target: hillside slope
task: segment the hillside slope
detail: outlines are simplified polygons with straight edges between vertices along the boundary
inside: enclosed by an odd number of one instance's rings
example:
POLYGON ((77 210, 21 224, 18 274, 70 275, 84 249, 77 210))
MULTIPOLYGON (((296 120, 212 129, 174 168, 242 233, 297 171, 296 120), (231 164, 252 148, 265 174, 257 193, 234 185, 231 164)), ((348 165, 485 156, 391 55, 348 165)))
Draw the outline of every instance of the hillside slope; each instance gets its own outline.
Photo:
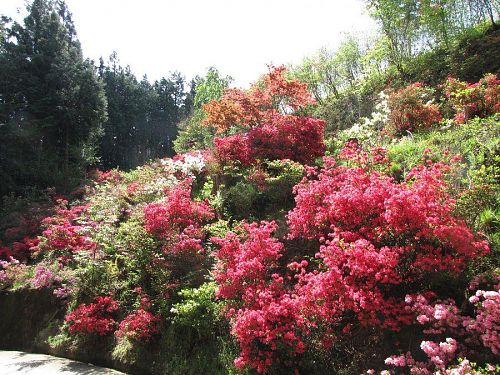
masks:
POLYGON ((207 108, 209 123, 218 130, 214 148, 157 160, 131 171, 96 172, 86 185, 66 197, 53 195, 37 205, 11 200, 3 212, 0 280, 1 348, 44 351, 105 365, 136 374, 262 373, 347 374, 381 371, 432 373, 494 373, 500 346, 498 330, 500 324, 499 267, 500 81, 490 74, 475 85, 449 79, 445 95, 439 103, 432 88, 419 83, 380 97, 375 112, 362 124, 323 140, 324 121, 303 115, 305 106, 314 104, 303 83, 285 78, 283 68, 275 68, 250 90, 229 90, 207 108))

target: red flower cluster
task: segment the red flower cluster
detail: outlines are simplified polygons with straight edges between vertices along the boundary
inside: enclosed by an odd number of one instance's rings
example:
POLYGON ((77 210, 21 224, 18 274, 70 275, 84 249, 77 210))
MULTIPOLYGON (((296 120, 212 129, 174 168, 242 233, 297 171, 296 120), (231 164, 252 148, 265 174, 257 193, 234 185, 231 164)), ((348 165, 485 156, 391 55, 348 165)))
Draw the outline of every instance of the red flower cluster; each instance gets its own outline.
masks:
POLYGON ((446 94, 456 112, 455 119, 459 124, 463 123, 474 117, 485 117, 492 114, 500 112, 500 81, 494 74, 486 74, 478 83, 471 84, 449 77, 445 84, 446 94))
POLYGON ((296 187, 296 208, 289 213, 290 237, 297 238, 319 239, 322 244, 316 256, 322 263, 321 272, 305 273, 300 280, 300 294, 308 305, 315 306, 318 300, 324 301, 318 309, 324 319, 336 320, 348 311, 354 312, 362 324, 379 326, 395 329, 408 322, 404 309, 404 301, 397 299, 390 286, 408 288, 434 273, 446 272, 455 275, 463 270, 468 261, 489 251, 487 242, 478 240, 461 219, 452 216, 452 201, 445 192, 442 177, 448 168, 442 163, 416 167, 403 183, 397 183, 391 178, 376 172, 368 172, 360 168, 334 167, 332 160, 325 159, 326 167, 316 175, 316 180, 303 182, 296 187))
POLYGON ((63 206, 58 209, 55 216, 49 217, 43 220, 42 224, 48 227, 42 232, 43 238, 37 250, 58 251, 64 251, 69 252, 69 257, 74 252, 87 250, 92 251, 96 249, 96 243, 89 238, 85 233, 90 229, 89 225, 80 225, 77 223, 82 215, 87 210, 88 206, 85 205, 81 206, 75 206, 69 209, 63 206))
POLYGON ((383 147, 375 147, 368 151, 367 151, 355 140, 350 140, 345 143, 339 153, 338 158, 344 162, 348 167, 357 167, 365 169, 384 171, 390 166, 390 161, 387 155, 387 149, 383 147))
POLYGON ((389 96, 388 103, 390 111, 388 122, 389 132, 396 134, 404 134, 409 131, 414 131, 428 128, 432 125, 441 121, 442 117, 439 110, 438 105, 428 102, 424 99, 426 95, 426 91, 422 84, 417 82, 407 87, 393 93, 389 96))
POLYGON ((92 334, 103 336, 115 330, 116 326, 116 322, 113 316, 118 309, 118 302, 109 296, 100 296, 95 298, 94 302, 89 304, 81 304, 73 311, 66 316, 65 319, 69 324, 69 329, 71 333, 92 334))
POLYGON ((238 134, 221 138, 215 138, 214 141, 216 158, 223 163, 230 161, 239 161, 243 167, 249 166, 256 162, 252 154, 252 150, 249 143, 248 138, 246 134, 238 134))
POLYGON ((11 225, 15 225, 5 229, 3 234, 4 244, 0 239, 0 259, 8 260, 12 257, 20 261, 24 261, 29 259, 31 251, 35 249, 39 242, 37 235, 39 235, 41 218, 43 211, 32 214, 14 215, 14 217, 9 219, 11 225))
POLYGON ((194 254, 202 252, 201 239, 205 236, 201 226, 206 222, 214 217, 213 211, 206 202, 195 202, 190 198, 191 188, 183 185, 179 185, 169 192, 168 196, 164 202, 158 203, 152 203, 145 206, 144 211, 145 228, 147 231, 165 242, 164 251, 175 254, 184 254, 189 253, 194 254))
POLYGON ((121 181, 122 180, 122 176, 121 176, 119 171, 115 170, 102 171, 98 169, 96 169, 89 172, 89 178, 93 179, 95 182, 100 183, 109 182, 113 183, 117 183, 121 181))
POLYGON ((238 161, 244 166, 252 165, 256 160, 273 160, 288 159, 303 163, 310 163, 316 158, 324 154, 325 146, 323 141, 324 121, 308 117, 286 116, 275 116, 271 122, 252 128, 248 133, 215 139, 215 149, 218 159, 223 162, 232 161, 238 161))
POLYGON ((285 352, 288 362, 282 365, 290 365, 292 357, 303 352, 305 346, 298 333, 304 322, 296 305, 296 300, 292 298, 284 288, 284 278, 275 273, 279 266, 278 261, 284 249, 282 244, 270 235, 278 228, 274 222, 262 222, 260 225, 256 223, 244 225, 244 242, 236 234, 229 232, 224 239, 214 237, 213 241, 220 246, 215 274, 219 286, 217 296, 228 300, 229 309, 227 315, 231 318, 232 332, 239 342, 241 350, 240 357, 235 360, 236 367, 249 366, 261 373, 266 372, 272 364, 278 360, 277 351, 281 353, 285 352))
POLYGON ((155 315, 141 307, 130 314, 126 316, 124 320, 120 322, 119 329, 114 333, 118 337, 125 337, 143 342, 149 341, 153 336, 159 332, 160 316, 155 315))
POLYGON ((210 207, 206 202, 195 202, 190 198, 191 190, 190 186, 180 185, 170 191, 164 202, 158 203, 152 203, 145 206, 144 211, 145 227, 147 231, 161 239, 165 239, 169 238, 174 234, 181 232, 191 226, 198 227, 204 222, 214 217, 214 213, 210 207))

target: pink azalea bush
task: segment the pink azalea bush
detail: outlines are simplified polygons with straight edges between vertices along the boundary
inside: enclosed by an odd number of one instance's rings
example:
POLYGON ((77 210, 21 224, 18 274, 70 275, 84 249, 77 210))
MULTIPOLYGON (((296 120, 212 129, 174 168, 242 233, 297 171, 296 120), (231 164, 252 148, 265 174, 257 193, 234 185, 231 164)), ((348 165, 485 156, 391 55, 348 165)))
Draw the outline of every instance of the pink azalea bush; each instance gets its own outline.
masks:
POLYGON ((272 364, 276 365, 279 358, 276 354, 285 352, 287 360, 280 365, 290 365, 294 356, 303 352, 305 347, 299 333, 304 322, 303 318, 299 313, 297 302, 286 290, 283 277, 278 274, 279 262, 285 247, 279 241, 270 235, 278 228, 274 222, 246 224, 242 229, 246 232, 242 238, 231 232, 224 238, 211 239, 220 246, 217 254, 219 261, 216 266, 215 277, 219 285, 217 296, 228 301, 226 316, 230 318, 233 334, 238 340, 241 350, 240 355, 235 361, 235 365, 240 368, 247 366, 253 367, 260 373, 267 372, 272 364))
POLYGON ((195 202, 190 198, 191 188, 183 185, 176 187, 168 193, 167 199, 159 203, 151 203, 145 206, 144 213, 145 228, 147 232, 161 239, 168 239, 177 234, 191 227, 199 228, 203 222, 206 222, 214 217, 213 211, 206 202, 195 202))
POLYGON ((444 86, 446 91, 446 96, 450 102, 455 112, 455 122, 461 124, 475 117, 485 117, 500 112, 500 81, 494 74, 487 74, 478 82, 471 84, 460 81, 450 76, 444 86))

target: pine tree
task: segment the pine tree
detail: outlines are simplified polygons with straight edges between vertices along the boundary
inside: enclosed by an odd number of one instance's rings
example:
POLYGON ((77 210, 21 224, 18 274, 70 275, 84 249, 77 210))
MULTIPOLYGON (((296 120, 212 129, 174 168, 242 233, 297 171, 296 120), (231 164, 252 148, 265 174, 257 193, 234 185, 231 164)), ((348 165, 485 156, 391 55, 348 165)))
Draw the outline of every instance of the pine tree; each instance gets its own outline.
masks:
POLYGON ((26 184, 40 187, 55 186, 67 189, 71 187, 71 180, 82 175, 87 165, 96 161, 97 142, 102 133, 102 125, 106 118, 106 101, 102 85, 99 81, 92 61, 84 60, 71 15, 63 1, 35 0, 28 7, 28 14, 22 25, 12 21, 5 27, 5 34, 0 51, 0 61, 5 68, 2 72, 0 119, 3 130, 1 140, 6 166, 0 172, 10 176, 10 186, 2 188, 1 194, 14 190, 21 190, 26 184))

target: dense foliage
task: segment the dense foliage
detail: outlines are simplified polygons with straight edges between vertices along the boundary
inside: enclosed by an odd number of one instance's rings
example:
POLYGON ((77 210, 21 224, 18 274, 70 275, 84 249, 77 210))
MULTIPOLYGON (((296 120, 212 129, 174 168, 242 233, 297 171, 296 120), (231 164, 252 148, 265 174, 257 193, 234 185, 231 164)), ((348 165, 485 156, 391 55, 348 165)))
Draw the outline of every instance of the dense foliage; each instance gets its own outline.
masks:
POLYGON ((1 90, 0 123, 2 127, 0 142, 0 172, 3 183, 0 192, 2 196, 13 191, 18 192, 27 186, 47 187, 51 186, 70 187, 76 183, 71 178, 80 179, 84 172, 83 166, 95 161, 97 141, 100 137, 106 117, 106 100, 102 83, 98 79, 95 69, 91 62, 83 58, 71 15, 63 2, 36 0, 28 7, 29 13, 22 24, 6 22, 4 34, 7 38, 0 40, 1 90))
POLYGON ((128 169, 142 164, 151 159, 173 154, 173 142, 177 133, 177 125, 191 110, 194 93, 187 91, 185 79, 179 72, 150 84, 146 76, 139 82, 129 68, 120 66, 116 53, 112 54, 107 64, 101 59, 99 66, 95 66, 93 61, 84 59, 71 14, 63 1, 47 0, 34 0, 28 6, 28 15, 21 25, 2 15, 2 37, 0 41, 0 63, 2 67, 0 74, 0 125, 2 129, 0 141, 0 175, 3 181, 0 191, 0 196, 12 193, 21 194, 30 188, 46 188, 55 186, 61 191, 71 191, 85 176, 88 166, 99 166, 106 169, 117 167, 128 169))
MULTIPOLYGON (((79 187, 63 195, 48 189, 29 197, 6 197, 0 209, 0 291, 11 294, 29 291, 56 299, 58 311, 37 338, 57 353, 76 356, 91 351, 98 358, 133 373, 197 374, 291 374, 490 374, 499 373, 500 283, 500 214, 500 80, 485 71, 471 83, 449 76, 426 82, 404 83, 417 41, 452 43, 459 26, 444 37, 441 26, 456 22, 459 2, 443 2, 440 9, 432 2, 373 1, 370 8, 386 30, 386 36, 403 38, 376 45, 383 50, 365 50, 350 37, 333 57, 322 51, 319 65, 310 60, 301 68, 274 67, 247 90, 228 87, 231 79, 212 68, 185 93, 183 79, 178 74, 151 84, 145 79, 140 82, 113 57, 96 71, 84 61, 98 89, 108 97, 108 119, 98 124, 108 132, 100 139, 103 166, 133 167, 151 157, 161 157, 130 170, 89 171, 79 187), (174 157, 164 157, 174 134, 173 125, 192 110, 182 123, 174 157), (442 9, 444 20, 431 11, 442 9)), ((39 9, 61 33, 73 30, 53 12, 64 4, 36 0, 24 27, 13 23, 11 32, 29 29, 39 9)), ((2 59, 22 45, 6 39, 0 52, 2 59)), ((68 147, 55 141, 63 154, 68 147)))

